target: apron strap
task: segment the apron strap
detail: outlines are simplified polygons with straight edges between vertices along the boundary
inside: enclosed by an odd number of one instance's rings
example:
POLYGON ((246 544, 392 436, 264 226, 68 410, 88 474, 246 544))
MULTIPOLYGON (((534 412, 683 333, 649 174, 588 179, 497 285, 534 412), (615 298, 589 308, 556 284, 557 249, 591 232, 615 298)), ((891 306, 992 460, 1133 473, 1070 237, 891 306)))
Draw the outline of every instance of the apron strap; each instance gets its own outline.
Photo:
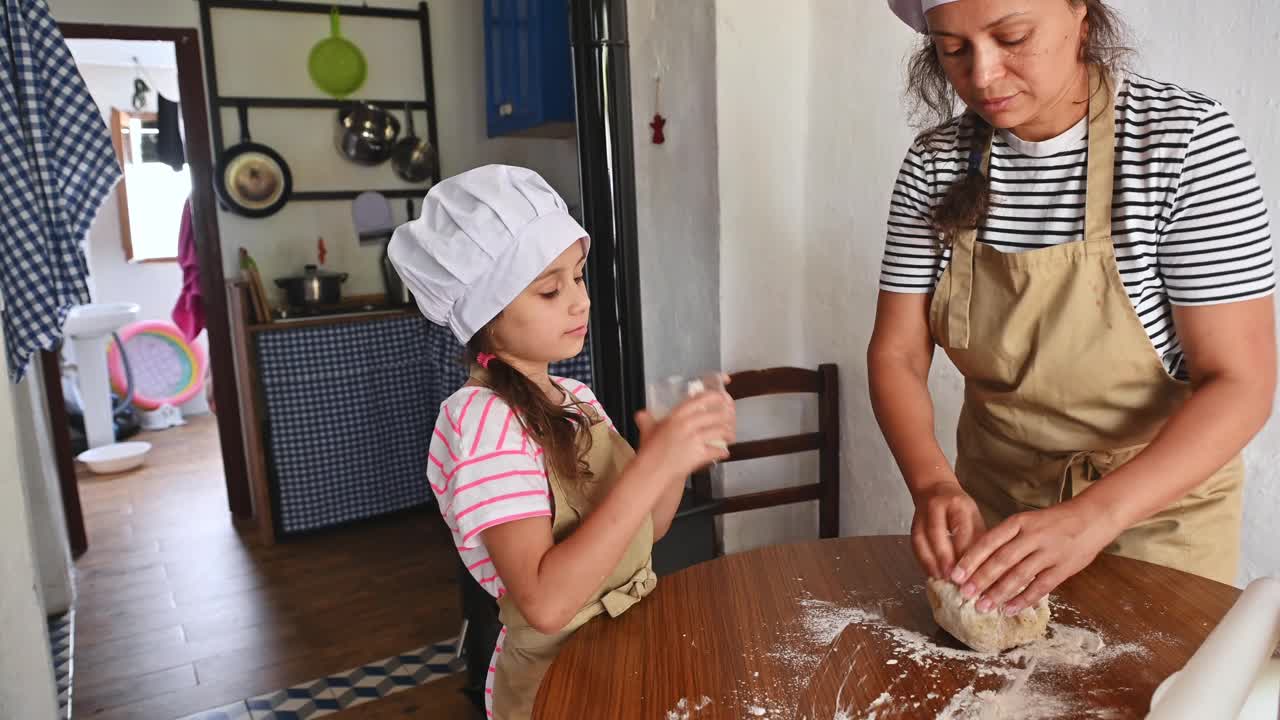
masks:
POLYGON ((1114 85, 1110 75, 1098 67, 1090 65, 1089 72, 1090 99, 1089 103, 1088 164, 1085 225, 1084 238, 1087 242, 1093 240, 1109 244, 1112 238, 1112 218, 1114 183, 1116 126, 1114 85))
MULTIPOLYGON (((1089 104, 1088 159, 1084 239, 1111 244, 1116 126, 1114 88, 1111 76, 1095 65, 1089 67, 1089 104)), ((968 349, 970 329, 969 315, 974 283, 974 266, 978 231, 977 227, 957 233, 952 244, 950 259, 946 333, 948 346, 955 349, 968 349)), ((995 132, 983 119, 976 118, 968 166, 968 175, 989 174, 995 132)))
POLYGON ((1072 499, 1074 495, 1074 487, 1078 484, 1074 481, 1079 478, 1090 479, 1091 465, 1091 451, 1081 451, 1071 455, 1064 466, 1055 501, 1059 503, 1072 499))
MULTIPOLYGON (((969 312, 973 289, 975 250, 978 228, 961 230, 953 239, 949 266, 948 313, 946 328, 948 346, 958 349, 966 349, 969 345, 969 312)), ((992 140, 995 132, 986 121, 975 115, 968 166, 968 175, 972 177, 989 173, 992 140)))

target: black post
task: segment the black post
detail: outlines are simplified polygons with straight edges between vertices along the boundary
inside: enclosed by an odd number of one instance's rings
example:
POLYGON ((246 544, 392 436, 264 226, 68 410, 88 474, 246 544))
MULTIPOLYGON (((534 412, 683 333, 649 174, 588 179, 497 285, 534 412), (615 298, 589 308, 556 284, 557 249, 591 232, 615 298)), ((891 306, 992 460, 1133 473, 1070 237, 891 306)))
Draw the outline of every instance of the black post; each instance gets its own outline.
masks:
POLYGON ((224 141, 217 79, 210 7, 207 1, 203 0, 199 4, 201 23, 200 41, 202 45, 204 57, 204 68, 209 97, 208 108, 213 146, 212 162, 216 168, 222 157, 224 148, 224 141))
POLYGON ((420 2, 418 6, 418 14, 420 30, 420 42, 424 79, 424 92, 427 105, 426 113, 428 121, 427 139, 436 153, 437 177, 433 178, 433 183, 440 180, 442 156, 438 140, 436 103, 434 87, 432 48, 429 9, 427 2, 420 2))
POLYGON ((592 239, 587 271, 592 293, 592 352, 597 395, 623 436, 635 444, 639 439, 632 415, 644 405, 645 384, 640 308, 629 68, 625 0, 569 0, 582 202, 585 227, 592 239))

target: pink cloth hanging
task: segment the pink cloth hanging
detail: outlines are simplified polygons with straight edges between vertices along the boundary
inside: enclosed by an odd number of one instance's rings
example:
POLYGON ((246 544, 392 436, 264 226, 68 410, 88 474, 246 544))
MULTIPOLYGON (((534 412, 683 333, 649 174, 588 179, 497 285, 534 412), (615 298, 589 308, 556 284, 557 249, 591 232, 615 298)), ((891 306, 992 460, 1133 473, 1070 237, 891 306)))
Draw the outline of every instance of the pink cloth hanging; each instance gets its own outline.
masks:
POLYGON ((199 263, 191 211, 190 197, 184 204, 181 220, 178 243, 178 262, 183 275, 182 288, 171 315, 173 321, 189 342, 193 341, 205 327, 205 310, 199 283, 199 263))

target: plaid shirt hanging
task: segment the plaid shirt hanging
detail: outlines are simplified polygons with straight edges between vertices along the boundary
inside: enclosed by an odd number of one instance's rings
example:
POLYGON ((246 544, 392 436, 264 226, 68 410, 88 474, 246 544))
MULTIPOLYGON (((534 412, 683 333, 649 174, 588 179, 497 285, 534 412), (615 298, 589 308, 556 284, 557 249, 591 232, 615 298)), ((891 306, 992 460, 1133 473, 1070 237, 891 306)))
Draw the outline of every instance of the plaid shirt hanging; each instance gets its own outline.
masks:
POLYGON ((87 265, 81 244, 99 207, 121 175, 109 132, 76 67, 67 45, 43 0, 0 0, 0 138, 0 188, 0 284, 10 380, 18 382, 23 376, 34 351, 56 347, 67 311, 74 305, 88 302, 87 265))

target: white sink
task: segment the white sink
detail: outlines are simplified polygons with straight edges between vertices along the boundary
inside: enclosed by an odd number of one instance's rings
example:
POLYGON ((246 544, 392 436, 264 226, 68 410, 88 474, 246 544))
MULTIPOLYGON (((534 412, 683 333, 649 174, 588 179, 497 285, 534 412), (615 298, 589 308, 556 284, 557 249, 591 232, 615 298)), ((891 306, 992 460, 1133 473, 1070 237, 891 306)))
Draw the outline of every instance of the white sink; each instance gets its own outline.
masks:
POLYGON ((89 448, 98 448, 116 442, 107 359, 107 350, 111 333, 136 319, 141 309, 137 303, 98 303, 75 306, 69 311, 64 324, 64 332, 68 336, 77 367, 77 380, 83 406, 86 437, 89 448))
POLYGON ((135 320, 141 310, 137 303, 121 303, 99 303, 75 306, 68 313, 64 326, 65 333, 74 338, 85 338, 106 335, 135 320))

